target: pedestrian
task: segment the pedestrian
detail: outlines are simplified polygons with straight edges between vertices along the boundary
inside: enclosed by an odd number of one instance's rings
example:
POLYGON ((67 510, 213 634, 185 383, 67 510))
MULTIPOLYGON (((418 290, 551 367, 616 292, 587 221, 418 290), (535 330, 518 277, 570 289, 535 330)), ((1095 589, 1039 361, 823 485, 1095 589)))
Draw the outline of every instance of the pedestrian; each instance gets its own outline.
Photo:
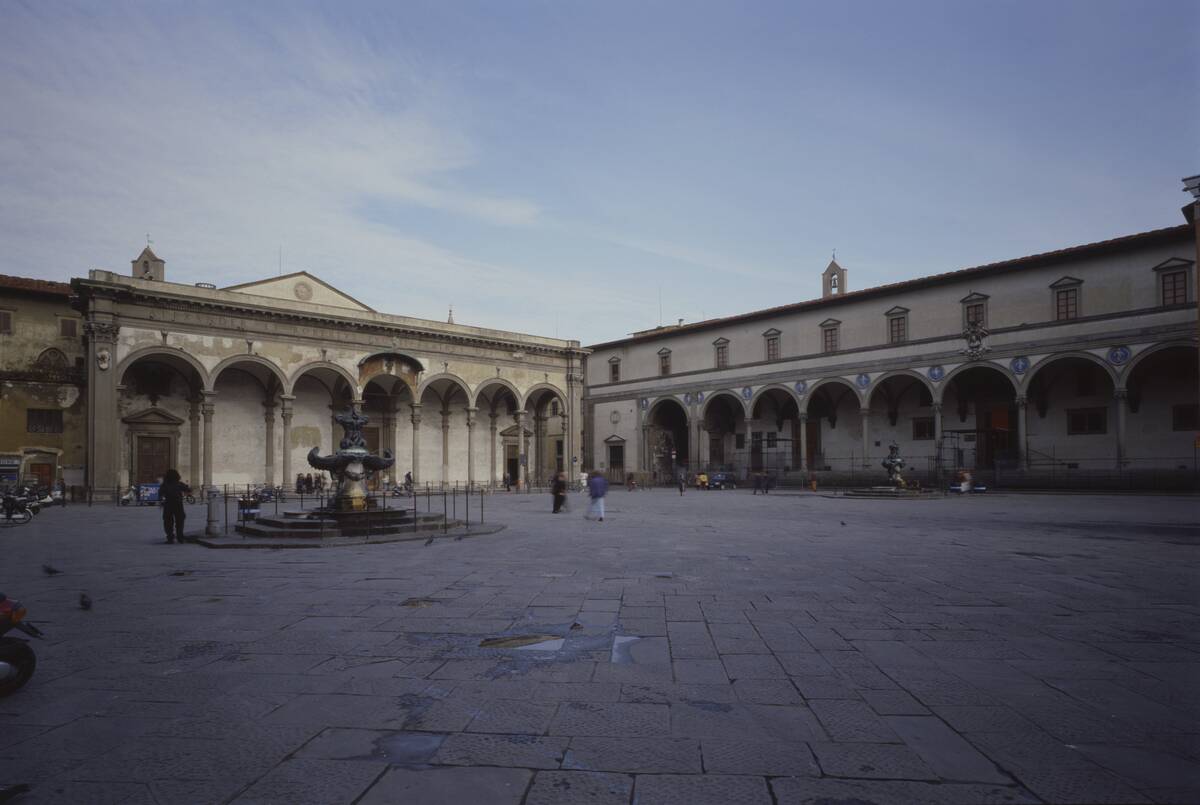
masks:
POLYGON ((604 522, 604 498, 608 490, 608 485, 606 480, 600 472, 594 470, 588 482, 588 490, 591 501, 588 512, 585 516, 589 520, 595 517, 599 522, 604 522))
POLYGON ((184 532, 185 512, 183 504, 183 495, 192 493, 190 487, 183 483, 177 470, 172 468, 165 473, 159 492, 160 501, 163 508, 163 525, 167 543, 171 544, 184 542, 184 532))
POLYGON ((553 503, 553 509, 552 513, 559 513, 562 511, 567 499, 567 483, 565 473, 560 472, 555 478, 552 485, 553 503))
POLYGON ((65 507, 67 504, 67 488, 65 482, 65 480, 60 478, 58 481, 57 486, 59 494, 59 503, 60 507, 65 507))
POLYGON ((684 495, 686 484, 686 479, 685 475, 681 472, 678 476, 678 487, 680 496, 684 495))
POLYGON ((304 478, 303 473, 297 473, 295 481, 295 493, 299 495, 304 493, 304 478))
POLYGON ((761 473, 754 473, 753 490, 753 494, 756 495, 763 489, 763 478, 761 473))
POLYGON ((411 493, 413 492, 414 483, 411 471, 406 471, 404 478, 404 488, 406 492, 411 493))
POLYGON ((510 474, 506 472, 503 476, 503 483, 505 487, 506 492, 511 492, 511 479, 510 474))
POLYGON ((315 491, 315 486, 313 477, 312 473, 307 473, 305 477, 305 482, 306 492, 310 494, 315 491))

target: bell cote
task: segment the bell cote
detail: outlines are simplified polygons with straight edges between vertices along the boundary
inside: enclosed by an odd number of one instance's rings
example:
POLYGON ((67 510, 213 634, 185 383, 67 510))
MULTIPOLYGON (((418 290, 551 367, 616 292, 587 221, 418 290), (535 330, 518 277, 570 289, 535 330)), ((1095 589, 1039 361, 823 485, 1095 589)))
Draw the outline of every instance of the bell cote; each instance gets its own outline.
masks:
POLYGON ((165 281, 165 262, 156 256, 149 246, 146 246, 138 257, 132 261, 132 268, 131 275, 136 278, 158 281, 165 281))
POLYGON ((846 270, 839 265, 836 260, 832 260, 822 274, 822 299, 847 293, 846 270))

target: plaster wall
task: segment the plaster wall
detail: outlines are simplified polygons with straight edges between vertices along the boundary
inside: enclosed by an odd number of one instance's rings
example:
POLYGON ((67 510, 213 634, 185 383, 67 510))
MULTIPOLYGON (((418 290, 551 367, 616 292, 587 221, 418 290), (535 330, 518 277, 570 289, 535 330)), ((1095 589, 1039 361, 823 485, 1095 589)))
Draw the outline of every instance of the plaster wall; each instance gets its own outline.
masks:
MULTIPOLYGON (((240 370, 230 370, 222 373, 216 384, 217 397, 214 417, 213 460, 213 482, 217 485, 229 484, 234 485, 259 484, 265 481, 266 441, 263 404, 265 391, 257 379, 240 370)), ((276 445, 276 469, 278 477, 281 453, 276 445)), ((280 427, 276 425, 275 438, 278 443, 280 427)))

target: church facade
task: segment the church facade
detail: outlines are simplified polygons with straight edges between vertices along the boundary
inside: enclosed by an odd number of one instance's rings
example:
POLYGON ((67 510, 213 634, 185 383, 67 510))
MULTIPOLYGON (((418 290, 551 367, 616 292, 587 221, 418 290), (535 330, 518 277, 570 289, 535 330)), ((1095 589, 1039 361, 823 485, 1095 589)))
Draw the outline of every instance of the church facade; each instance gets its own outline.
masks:
POLYGON ((720 319, 662 327, 588 347, 585 460, 620 481, 630 472, 657 481, 701 470, 728 472, 743 482, 754 471, 796 480, 885 477, 880 463, 895 443, 915 474, 934 477, 961 469, 1004 471, 1009 478, 1055 476, 1067 484, 1090 476, 1168 473, 1194 477, 1198 428, 1197 387, 1196 237, 1191 226, 1183 225, 858 291, 849 290, 849 273, 834 260, 821 275, 821 298, 720 319))
POLYGON ((545 482, 553 473, 579 464, 583 352, 576 342, 380 313, 304 272, 223 288, 167 282, 165 264, 148 247, 132 264, 130 275, 98 270, 71 282, 74 307, 81 321, 86 420, 86 485, 101 497, 131 484, 153 481, 173 466, 193 485, 293 484, 296 474, 312 472, 305 458, 312 447, 328 454, 342 436, 332 417, 351 406, 371 419, 365 434, 372 449, 392 451, 397 462, 382 484, 401 480, 408 471, 420 485, 498 484, 506 474, 516 483, 545 482))

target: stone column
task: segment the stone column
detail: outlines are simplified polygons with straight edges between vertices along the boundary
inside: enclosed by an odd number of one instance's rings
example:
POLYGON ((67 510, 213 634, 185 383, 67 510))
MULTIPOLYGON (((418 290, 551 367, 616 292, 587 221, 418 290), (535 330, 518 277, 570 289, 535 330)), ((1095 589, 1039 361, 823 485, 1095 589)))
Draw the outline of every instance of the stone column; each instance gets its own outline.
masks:
POLYGON ((940 454, 942 438, 942 405, 939 401, 931 404, 934 433, 935 447, 940 454))
POLYGON ((544 458, 547 427, 546 423, 548 418, 544 415, 534 415, 533 478, 535 485, 544 482, 544 458))
POLYGON ((281 438, 282 478, 281 483, 285 488, 291 486, 294 480, 291 475, 291 453, 290 434, 293 415, 293 404, 296 398, 291 395, 282 395, 280 399, 281 405, 281 417, 282 427, 281 438))
POLYGON ((1028 459, 1026 446, 1027 442, 1027 397, 1024 395, 1018 395, 1015 400, 1017 419, 1017 460, 1018 466, 1023 467, 1027 466, 1028 459))
POLYGON ((868 406, 860 408, 862 432, 862 466, 866 468, 870 467, 869 455, 870 449, 870 437, 869 433, 870 415, 871 410, 868 406))
POLYGON ((441 481, 443 486, 448 485, 450 480, 449 475, 449 445, 450 411, 444 408, 441 412, 441 430, 442 434, 441 445, 441 481))
POLYGON ((527 473, 526 468, 528 461, 528 457, 526 452, 527 446, 525 431, 525 420, 527 415, 524 410, 518 410, 514 415, 518 431, 518 462, 519 466, 517 484, 519 490, 523 490, 526 486, 527 473))
POLYGON ((204 447, 203 452, 203 477, 202 484, 205 489, 213 487, 213 419, 215 411, 216 391, 201 391, 202 397, 201 411, 204 425, 203 432, 204 447))
POLYGON ((1116 409, 1116 428, 1117 468, 1121 469, 1126 465, 1127 461, 1126 425, 1128 408, 1127 401, 1128 394, 1126 387, 1119 387, 1114 390, 1116 409))
POLYGON ((706 429, 703 421, 698 420, 696 453, 697 467, 696 471, 699 472, 705 469, 709 463, 710 459, 710 436, 708 430, 706 429))
POLYGON ((275 440, 275 407, 273 401, 264 403, 265 443, 264 484, 269 487, 274 486, 275 440))
MULTIPOLYGON (((98 499, 119 493, 120 421, 118 409, 118 398, 115 341, 120 328, 111 312, 96 310, 90 312, 84 331, 88 341, 87 374, 87 413, 88 417, 87 440, 87 482, 98 499)), ((97 299, 92 302, 96 307, 112 308, 111 300, 97 299)))
POLYGON ((200 410, 201 400, 197 395, 189 399, 189 408, 190 442, 188 483, 198 486, 201 478, 201 431, 200 427, 201 417, 200 410))
POLYGON ((474 485, 474 433, 475 417, 478 410, 474 407, 466 407, 466 414, 467 440, 467 482, 468 488, 474 485))
POLYGON ((799 416, 800 468, 801 472, 812 469, 808 466, 807 451, 807 428, 808 416, 807 412, 801 412, 799 416))
POLYGON ((491 487, 495 488, 497 484, 496 459, 497 448, 498 414, 493 412, 489 414, 490 421, 489 434, 490 438, 489 449, 489 482, 491 487))
POLYGON ((411 412, 411 422, 413 427, 412 436, 412 465, 411 469, 414 485, 419 481, 420 473, 420 427, 422 419, 421 413, 422 403, 410 403, 411 412))

